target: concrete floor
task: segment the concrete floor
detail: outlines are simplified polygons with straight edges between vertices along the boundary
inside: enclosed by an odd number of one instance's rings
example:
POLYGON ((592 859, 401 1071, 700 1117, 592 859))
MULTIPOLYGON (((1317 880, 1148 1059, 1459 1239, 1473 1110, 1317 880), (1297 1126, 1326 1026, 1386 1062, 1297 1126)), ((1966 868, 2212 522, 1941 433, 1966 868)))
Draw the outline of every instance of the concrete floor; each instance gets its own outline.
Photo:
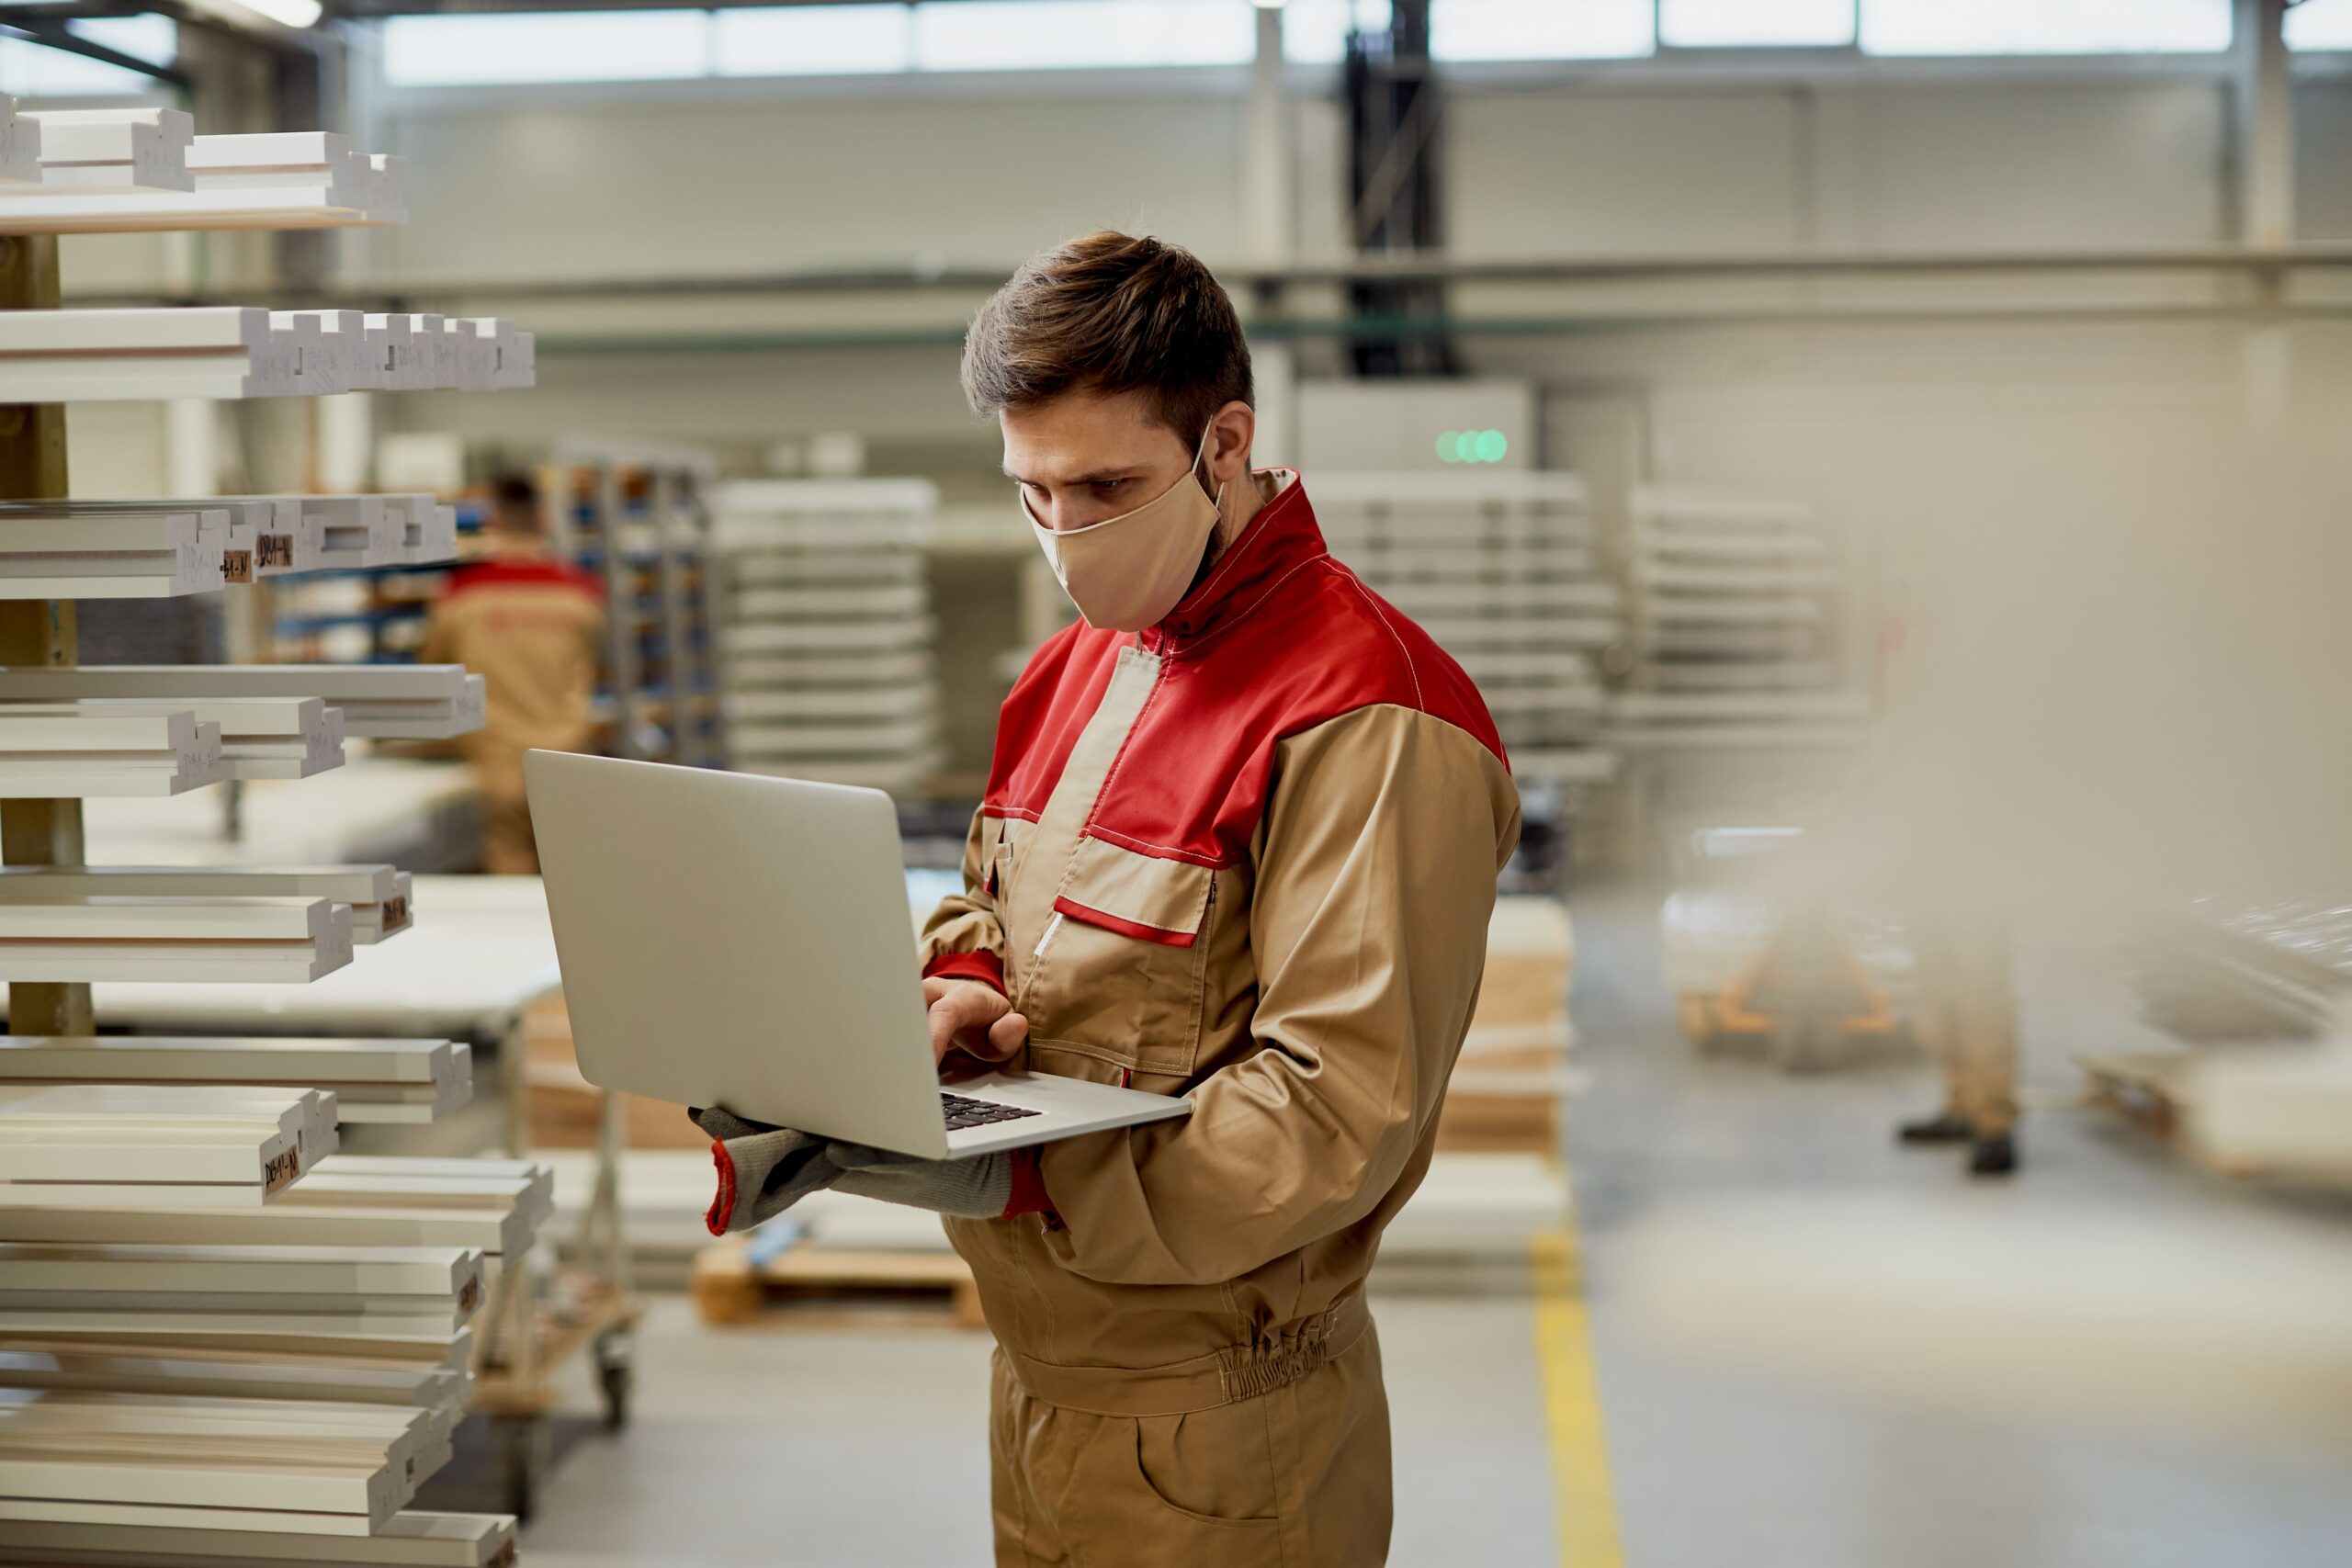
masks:
MULTIPOLYGON (((1609 1475, 1623 1562, 1638 1568, 2342 1568, 2352 1563, 2352 1494, 2342 1456, 2262 1454, 1978 1420, 1783 1389, 1679 1363, 1646 1345, 1611 1297, 1612 1248, 1628 1225, 1663 1201, 1715 1190, 1864 1187, 1932 1193, 1962 1180, 1951 1156, 1894 1150, 1889 1127, 1934 1098, 1929 1075, 1915 1063, 1795 1078, 1747 1062, 1698 1058, 1679 1038, 1657 978, 1654 898, 1623 893, 1578 900, 1576 1010, 1590 1086, 1571 1133, 1609 1475)), ((678 1299, 659 1300, 639 1341, 639 1394, 634 1424, 617 1438, 570 1421, 541 1515, 524 1538, 530 1568, 596 1568, 676 1563, 910 1568, 982 1563, 988 1555, 983 1441, 985 1338, 948 1332, 704 1332, 678 1299)), ((1379 1301, 1397 1438, 1396 1564, 1603 1567, 1615 1557, 1562 1554, 1532 1302, 1509 1298, 1379 1301)), ((2245 1203, 2081 1111, 2051 1108, 2030 1119, 2018 1202, 2041 1192, 2122 1196, 2149 1205, 2245 1203)), ((2034 974, 2026 987, 2027 1085, 2049 1103, 2072 1094, 2071 1053, 2133 1035, 2124 998, 2091 982, 2034 974)), ((435 1483, 435 1506, 496 1506, 460 1473, 435 1483)))

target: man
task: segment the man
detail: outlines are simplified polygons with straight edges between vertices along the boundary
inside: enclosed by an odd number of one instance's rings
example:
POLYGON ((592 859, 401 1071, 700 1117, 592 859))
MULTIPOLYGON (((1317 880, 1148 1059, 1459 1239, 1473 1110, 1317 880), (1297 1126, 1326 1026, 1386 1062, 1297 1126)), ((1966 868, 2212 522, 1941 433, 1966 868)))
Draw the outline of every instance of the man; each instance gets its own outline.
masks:
POLYGON ((1497 873, 1518 838, 1519 801, 1490 717, 1462 669, 1327 553, 1298 475, 1249 468, 1254 421, 1247 346, 1227 296, 1193 255, 1155 240, 1098 232, 1033 259, 983 308, 968 335, 962 378, 975 411, 997 417, 1021 512, 1085 618, 1041 648, 1003 705, 989 790, 967 840, 964 889, 932 916, 922 943, 933 1045, 1193 1100, 1190 1117, 961 1162, 922 1162, 755 1129, 707 1111, 722 1175, 713 1229, 741 1228, 820 1184, 943 1210, 995 1335, 990 1443, 996 1562, 1001 1565, 1358 1568, 1385 1560, 1391 1516, 1389 1435, 1379 1354, 1363 1289, 1383 1228, 1424 1177, 1446 1082, 1477 996, 1497 873))
POLYGON ((1946 1101, 1938 1114, 1899 1125, 1898 1141, 1916 1145, 1967 1144, 1970 1173, 1984 1178, 2014 1174, 2018 1157, 2015 1130, 2016 1023, 2007 931, 1998 919, 1939 912, 1915 918, 1909 930, 1914 959, 1914 1032, 1943 1072, 1946 1101))
POLYGON ((587 750, 595 728, 592 709, 604 621, 603 587, 594 578, 556 557, 546 544, 535 486, 521 477, 507 477, 495 485, 487 558, 458 570, 430 613, 423 661, 460 663, 486 678, 487 726, 462 739, 461 748, 476 773, 482 814, 484 870, 495 874, 536 874, 539 868, 524 789, 522 755, 528 749, 587 750))

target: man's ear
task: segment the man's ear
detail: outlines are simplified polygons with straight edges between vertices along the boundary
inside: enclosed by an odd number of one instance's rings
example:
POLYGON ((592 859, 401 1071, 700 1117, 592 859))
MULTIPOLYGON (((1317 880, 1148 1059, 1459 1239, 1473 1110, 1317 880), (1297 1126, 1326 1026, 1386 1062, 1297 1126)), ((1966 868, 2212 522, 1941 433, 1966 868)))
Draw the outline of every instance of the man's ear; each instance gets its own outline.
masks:
POLYGON ((1238 400, 1227 403, 1213 416, 1208 458, 1212 487, 1229 482, 1245 473, 1254 438, 1256 415, 1249 404, 1238 400))

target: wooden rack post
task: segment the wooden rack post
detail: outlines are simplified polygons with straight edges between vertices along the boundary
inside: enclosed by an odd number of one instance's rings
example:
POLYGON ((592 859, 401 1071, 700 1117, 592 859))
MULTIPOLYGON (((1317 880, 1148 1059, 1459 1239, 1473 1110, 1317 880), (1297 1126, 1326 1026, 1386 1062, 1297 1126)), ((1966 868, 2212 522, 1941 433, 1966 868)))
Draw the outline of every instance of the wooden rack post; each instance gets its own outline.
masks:
MULTIPOLYGON (((58 404, 0 406, 0 500, 62 499, 68 495, 65 408, 58 404)), ((84 858, 82 802, 74 798, 0 800, 0 862, 12 865, 81 863, 84 858)), ((77 661, 75 607, 72 601, 0 601, 0 665, 71 667, 77 661)), ((57 242, 53 236, 0 236, 0 310, 55 309, 60 302, 57 242)), ((86 984, 20 982, 10 986, 7 1023, 12 1034, 92 1034, 91 987, 86 984)))

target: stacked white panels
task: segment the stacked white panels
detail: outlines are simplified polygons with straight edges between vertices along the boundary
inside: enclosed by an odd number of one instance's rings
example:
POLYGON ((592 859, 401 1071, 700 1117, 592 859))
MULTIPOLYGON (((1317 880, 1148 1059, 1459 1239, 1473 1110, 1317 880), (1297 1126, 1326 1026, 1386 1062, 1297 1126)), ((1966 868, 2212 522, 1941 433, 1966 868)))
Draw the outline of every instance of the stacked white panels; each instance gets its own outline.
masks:
MULTIPOLYGON (((481 728, 485 719, 486 686, 458 665, 287 665, 248 666, 91 666, 65 669, 18 667, 0 669, 0 703, 89 703, 105 699, 198 704, 218 701, 314 698, 342 712, 345 736, 387 739, 447 739, 481 728)), ((0 787, 5 787, 6 767, 0 764, 0 787)))
POLYGON ((939 766, 938 682, 924 552, 938 506, 937 491, 921 480, 759 481, 721 486, 714 495, 714 542, 723 578, 719 612, 722 699, 730 766, 742 771, 916 792, 939 766))
POLYGON ((199 722, 187 708, 166 706, 145 712, 118 715, 57 708, 0 714, 0 798, 173 795, 226 778, 220 731, 217 725, 199 722))
POLYGON ((1619 592, 1601 569, 1585 485, 1573 474, 1539 471, 1450 471, 1316 476, 1307 492, 1332 552, 1380 594, 1435 637, 1477 683, 1521 777, 1570 784, 1596 782, 1614 771, 1614 756, 1594 745, 1603 705, 1595 660, 1623 636, 1619 592))
POLYGON ((405 222, 403 164, 399 159, 356 152, 344 137, 322 131, 194 136, 190 118, 181 111, 135 107, 31 113, 16 118, 24 152, 0 164, 22 174, 0 173, 0 232, 74 233, 217 229, 294 229, 405 222))
MULTIPOLYGON (((39 127, 40 186, 48 189, 109 193, 187 192, 196 188, 187 158, 194 141, 194 118, 185 111, 153 107, 28 111, 22 117, 39 127)), ((32 193, 20 187, 8 193, 13 197, 32 193)))
POLYGON ((0 981, 95 983, 111 981, 308 983, 351 962, 353 922, 350 908, 322 897, 141 897, 46 893, 0 897, 0 981))
POLYGON ((298 395, 305 390, 300 372, 301 341, 297 332, 273 330, 268 310, 242 307, 198 307, 180 309, 54 310, 0 311, 0 402, 64 402, 104 400, 224 399, 298 395))
POLYGON ((0 700, 0 718, 165 718, 181 710, 220 731, 220 777, 248 779, 300 779, 344 764, 344 714, 314 698, 253 699, 154 701, 103 699, 79 703, 21 703, 0 700))
POLYGON ((0 1540, 0 1563, 46 1564, 57 1568, 221 1568, 267 1563, 286 1568, 317 1568, 321 1564, 362 1562, 393 1568, 505 1568, 514 1561, 514 1520, 503 1516, 442 1514, 406 1510, 393 1515, 357 1555, 356 1542, 319 1543, 301 1535, 232 1529, 170 1529, 116 1524, 12 1522, 6 1540, 0 1540))
POLYGON ((173 867, 41 865, 0 867, 0 905, 13 898, 79 897, 324 898, 352 910, 355 941, 373 944, 407 929, 412 922, 412 875, 388 864, 356 864, 345 866, 260 867, 173 867))
POLYGON ((40 134, 38 120, 19 112, 16 98, 0 96, 0 187, 37 185, 40 178, 40 134))
POLYGON ((216 590, 231 581, 250 581, 254 571, 249 545, 241 562, 231 560, 232 522, 226 508, 180 507, 78 512, 69 502, 0 502, 0 599, 173 597, 216 590))
POLYGON ((1624 743, 1665 749, 1849 746, 1859 741, 1867 706, 1844 687, 1848 566, 1844 551, 1810 507, 1653 486, 1632 493, 1631 572, 1634 592, 1634 689, 1618 700, 1612 716, 1624 743))
POLYGON ((1672 487, 1636 487, 1631 497, 1630 572, 1634 592, 1634 658, 1630 688, 1611 699, 1610 736, 1623 750, 1656 759, 1665 811, 1703 821, 1739 812, 1802 810, 1850 770, 1866 738, 1870 706, 1850 647, 1851 566, 1840 538, 1807 505, 1672 487))
POLYGON ((181 1094, 164 1101, 148 1090, 106 1112, 86 1095, 72 1103, 28 1099, 24 1085, 0 1089, 12 1100, 0 1122, 0 1208, 253 1208, 277 1192, 334 1147, 333 1098, 307 1089, 231 1089, 224 1094, 181 1094))
MULTIPOLYGON (((463 1043, 428 1040, 0 1036, 0 1086, 49 1084, 233 1085, 317 1089, 333 1093, 335 1113, 345 1122, 420 1122, 431 1121, 466 1102, 471 1089, 470 1048, 463 1043)), ((4 1231, 0 1233, 10 1239, 71 1239, 4 1231)), ((144 1236, 117 1235, 106 1239, 150 1239, 144 1236)))

